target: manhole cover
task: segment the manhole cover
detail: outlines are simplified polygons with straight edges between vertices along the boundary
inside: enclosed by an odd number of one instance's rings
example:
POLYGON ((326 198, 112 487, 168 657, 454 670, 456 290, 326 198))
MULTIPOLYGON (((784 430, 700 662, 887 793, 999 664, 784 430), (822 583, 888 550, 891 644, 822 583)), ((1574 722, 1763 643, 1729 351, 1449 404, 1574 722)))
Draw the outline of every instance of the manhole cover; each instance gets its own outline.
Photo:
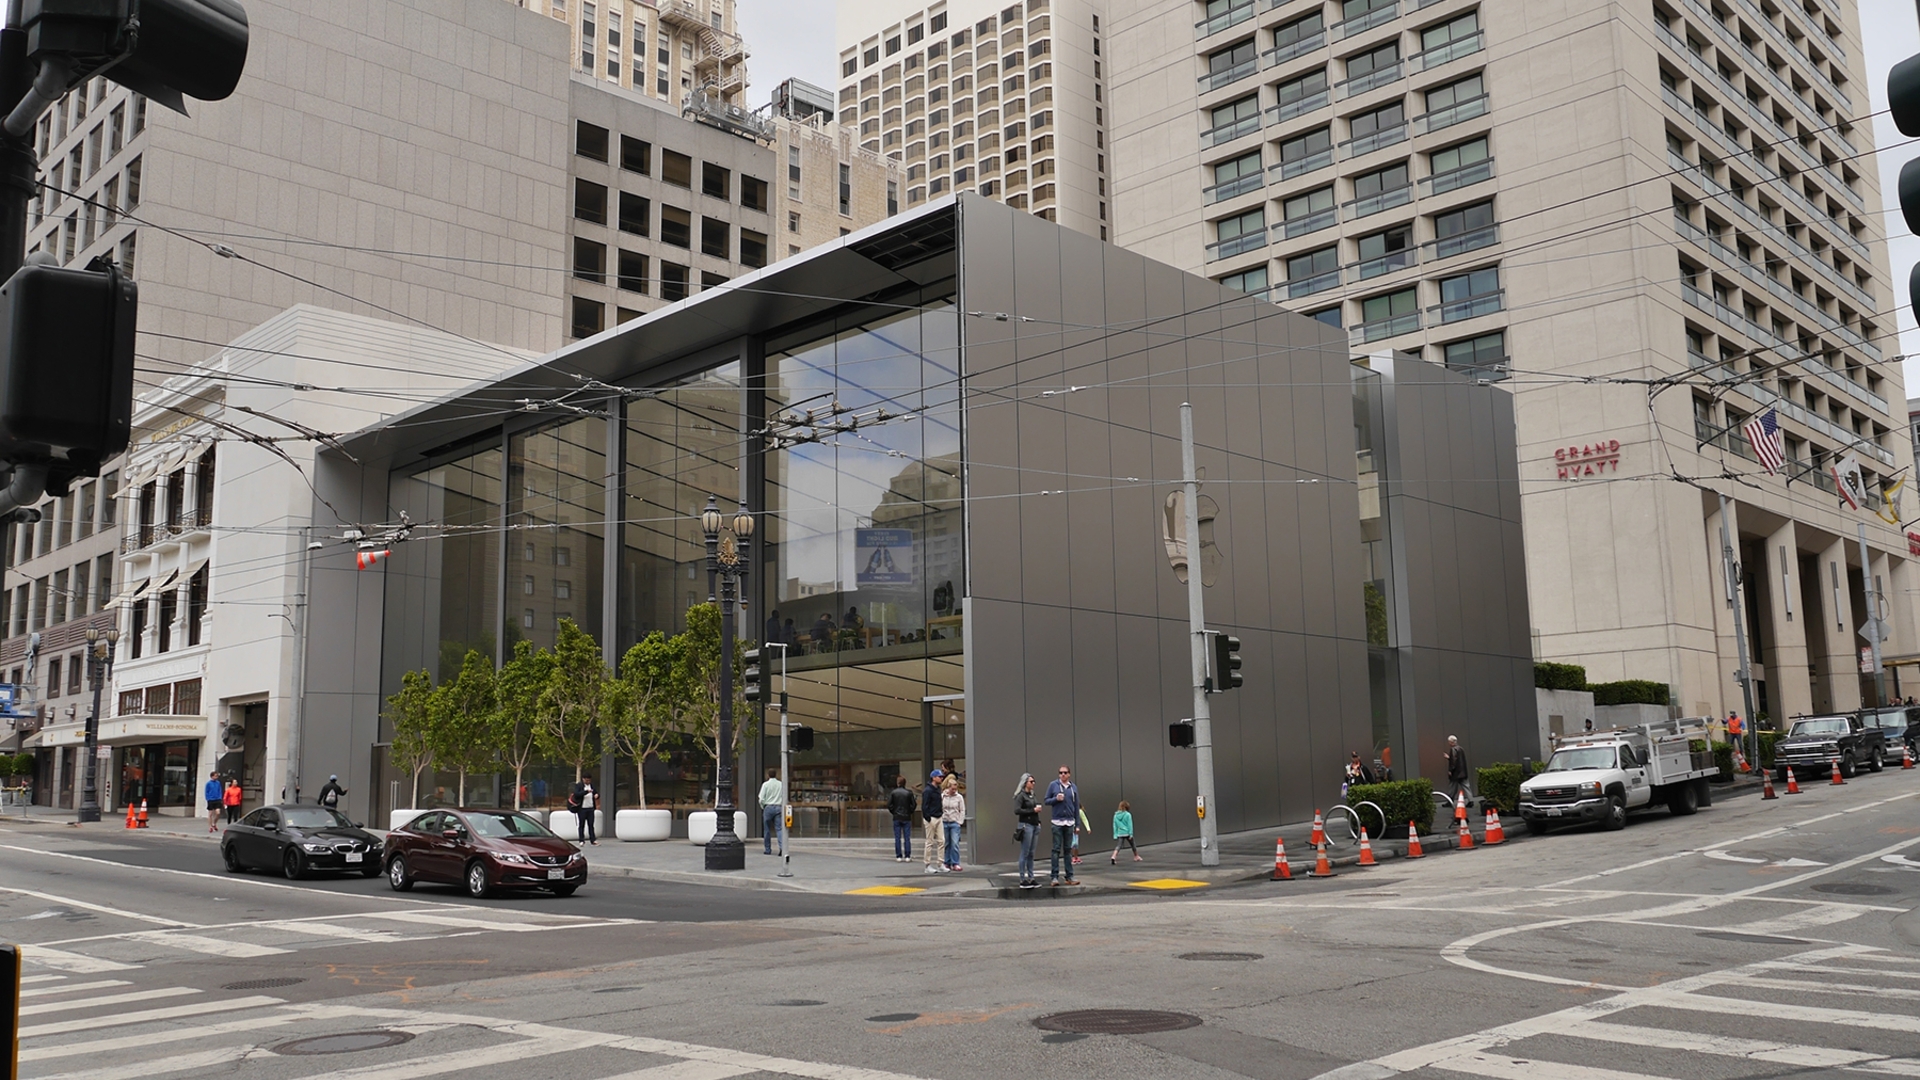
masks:
POLYGON ((221 989, 233 991, 266 989, 284 987, 300 984, 308 980, 300 977, 275 977, 240 981, 222 985, 221 989))
POLYGON ((1893 895, 1897 890, 1882 886, 1864 883, 1840 882, 1820 884, 1812 886, 1813 891, 1829 894, 1860 896, 1872 896, 1893 895))
POLYGON ((768 1003, 772 1006, 783 1007, 803 1007, 825 1005, 824 1001, 808 999, 784 999, 768 1003))
POLYGON ((866 1018, 869 1022, 886 1023, 895 1023, 906 1022, 918 1019, 921 1014, 915 1013, 894 1013, 873 1016, 866 1018))
POLYGON ((1187 1029, 1201 1025, 1201 1018, 1188 1014, 1168 1011, 1103 1009, 1066 1012, 1046 1015, 1033 1021, 1036 1026, 1046 1030, 1077 1034, 1138 1034, 1187 1029))
POLYGON ((1179 959, 1190 961, 1217 962, 1238 962, 1255 961, 1263 958, 1263 954, 1239 952, 1192 952, 1178 955, 1179 959))
POLYGON ((1713 939, 1751 943, 1794 945, 1805 944, 1801 939, 1727 931, 1699 931, 1696 936, 1713 939))
POLYGON ((274 1047, 272 1052, 282 1055, 324 1055, 348 1053, 392 1047, 409 1041, 415 1037, 410 1032, 387 1030, 371 1030, 299 1039, 274 1047))

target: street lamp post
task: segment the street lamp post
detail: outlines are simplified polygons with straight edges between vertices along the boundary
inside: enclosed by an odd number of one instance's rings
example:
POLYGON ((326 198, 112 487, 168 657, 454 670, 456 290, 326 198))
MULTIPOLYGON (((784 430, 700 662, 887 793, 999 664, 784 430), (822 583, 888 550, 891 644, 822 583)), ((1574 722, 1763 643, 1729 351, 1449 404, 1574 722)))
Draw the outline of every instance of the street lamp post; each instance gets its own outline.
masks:
POLYGON ((743 602, 754 522, 744 503, 729 523, 724 518, 711 494, 700 519, 706 543, 710 603, 718 601, 721 614, 721 641, 716 790, 716 832, 706 846, 705 865, 706 870, 745 870, 745 846, 734 827, 733 712, 733 657, 735 630, 734 611, 736 593, 743 602))
POLYGON ((95 626, 86 630, 88 666, 94 689, 92 709, 85 726, 85 765, 83 799, 76 819, 81 822, 97 822, 101 820, 97 783, 98 755, 97 746, 102 695, 106 673, 110 668, 114 649, 120 634, 118 628, 110 628, 104 634, 95 626))

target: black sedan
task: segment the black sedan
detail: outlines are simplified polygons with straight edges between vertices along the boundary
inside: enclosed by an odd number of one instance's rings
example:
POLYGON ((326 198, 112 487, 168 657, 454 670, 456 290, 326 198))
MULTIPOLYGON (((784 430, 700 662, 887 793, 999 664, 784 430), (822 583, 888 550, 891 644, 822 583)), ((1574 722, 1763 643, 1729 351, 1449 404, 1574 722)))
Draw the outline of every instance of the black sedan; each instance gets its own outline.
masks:
POLYGON ((383 841, 336 811, 316 806, 284 805, 259 808, 226 829, 221 841, 221 852, 228 871, 237 873, 253 868, 279 869, 288 879, 299 879, 311 871, 357 872, 369 878, 382 873, 383 841))

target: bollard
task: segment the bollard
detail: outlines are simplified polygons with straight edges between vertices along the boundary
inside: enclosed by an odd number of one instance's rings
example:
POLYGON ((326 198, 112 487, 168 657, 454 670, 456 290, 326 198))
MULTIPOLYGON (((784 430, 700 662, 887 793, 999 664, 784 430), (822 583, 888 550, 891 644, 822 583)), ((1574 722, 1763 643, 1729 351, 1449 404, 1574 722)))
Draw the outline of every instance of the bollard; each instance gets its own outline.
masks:
POLYGON ((17 945, 0 943, 0 1080, 19 1080, 19 1046, 22 955, 17 945))

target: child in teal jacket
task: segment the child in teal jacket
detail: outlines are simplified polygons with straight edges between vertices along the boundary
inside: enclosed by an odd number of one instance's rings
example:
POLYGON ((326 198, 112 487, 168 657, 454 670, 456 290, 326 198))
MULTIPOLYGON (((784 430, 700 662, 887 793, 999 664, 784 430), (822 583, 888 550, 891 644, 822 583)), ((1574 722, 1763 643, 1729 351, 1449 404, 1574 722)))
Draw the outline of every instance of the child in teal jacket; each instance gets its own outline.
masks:
POLYGON ((1132 851, 1134 861, 1142 861, 1134 839, 1134 831, 1129 802, 1122 800, 1112 818, 1112 832, 1116 844, 1109 863, 1117 865, 1117 857, 1123 844, 1132 851))

